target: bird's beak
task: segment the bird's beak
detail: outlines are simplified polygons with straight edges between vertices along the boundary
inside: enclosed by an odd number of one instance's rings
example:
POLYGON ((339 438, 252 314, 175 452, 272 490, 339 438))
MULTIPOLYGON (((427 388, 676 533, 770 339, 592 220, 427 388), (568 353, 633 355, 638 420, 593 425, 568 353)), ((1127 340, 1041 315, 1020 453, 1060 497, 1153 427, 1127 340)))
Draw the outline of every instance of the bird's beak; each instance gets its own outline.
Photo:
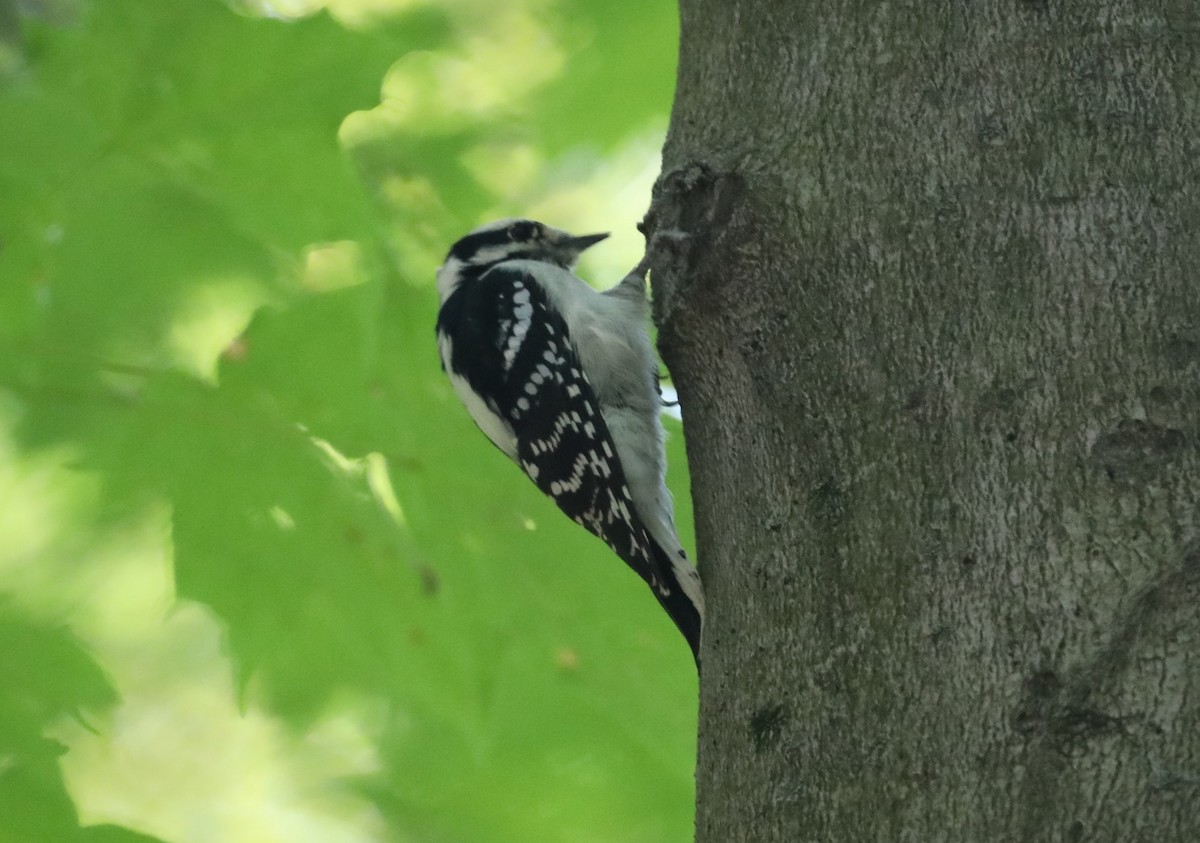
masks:
POLYGON ((608 232, 575 237, 571 237, 563 241, 561 245, 577 255, 610 236, 608 232))

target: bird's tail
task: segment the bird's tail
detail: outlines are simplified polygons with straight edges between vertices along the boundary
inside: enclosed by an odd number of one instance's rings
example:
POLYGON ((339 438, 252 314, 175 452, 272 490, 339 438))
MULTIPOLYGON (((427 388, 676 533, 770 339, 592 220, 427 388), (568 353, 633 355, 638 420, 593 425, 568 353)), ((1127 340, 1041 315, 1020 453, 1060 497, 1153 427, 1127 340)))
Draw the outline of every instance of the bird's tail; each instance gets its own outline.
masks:
POLYGON ((703 624, 703 599, 696 596, 700 594, 698 577, 682 550, 678 551, 680 559, 671 559, 668 552, 656 541, 651 541, 652 553, 663 588, 652 587, 659 602, 688 642, 698 669, 700 664, 700 646, 703 624), (685 577, 694 582, 684 582, 685 577))

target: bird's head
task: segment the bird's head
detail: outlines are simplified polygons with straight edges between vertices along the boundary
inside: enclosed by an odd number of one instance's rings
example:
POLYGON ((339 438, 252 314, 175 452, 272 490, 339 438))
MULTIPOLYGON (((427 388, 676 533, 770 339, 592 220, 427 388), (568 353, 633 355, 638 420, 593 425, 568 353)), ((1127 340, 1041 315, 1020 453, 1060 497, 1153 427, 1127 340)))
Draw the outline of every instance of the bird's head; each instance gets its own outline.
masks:
POLYGON ((442 289, 444 299, 466 274, 479 273, 496 264, 510 260, 528 260, 546 262, 568 270, 572 268, 583 251, 610 236, 606 233, 577 236, 537 221, 526 219, 502 219, 478 227, 457 241, 451 248, 439 273, 439 285, 442 289))

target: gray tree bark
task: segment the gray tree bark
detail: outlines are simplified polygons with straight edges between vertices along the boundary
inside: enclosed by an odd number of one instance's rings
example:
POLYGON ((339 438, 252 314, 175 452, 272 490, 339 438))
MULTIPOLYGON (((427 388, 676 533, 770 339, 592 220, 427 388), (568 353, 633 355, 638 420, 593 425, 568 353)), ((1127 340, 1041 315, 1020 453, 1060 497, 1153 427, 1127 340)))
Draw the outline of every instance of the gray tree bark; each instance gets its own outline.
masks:
POLYGON ((1193 0, 973 0, 962 3, 769 0, 682 0, 678 90, 660 179, 647 220, 661 349, 681 395, 708 607, 701 682, 697 834, 700 841, 1200 841, 1200 110, 1200 6, 1193 0))

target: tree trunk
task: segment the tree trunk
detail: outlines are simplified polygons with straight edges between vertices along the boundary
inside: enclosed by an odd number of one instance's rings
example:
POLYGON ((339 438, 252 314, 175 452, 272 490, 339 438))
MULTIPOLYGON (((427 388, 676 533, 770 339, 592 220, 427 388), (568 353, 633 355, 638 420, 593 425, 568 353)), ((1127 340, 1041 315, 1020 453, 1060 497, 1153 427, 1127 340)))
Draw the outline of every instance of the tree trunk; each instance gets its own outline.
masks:
POLYGON ((708 607, 701 686, 697 834, 700 841, 1200 841, 1200 471, 1200 17, 1195 0, 818 3, 795 0, 682 0, 679 87, 649 225, 661 349, 681 395, 708 607))

